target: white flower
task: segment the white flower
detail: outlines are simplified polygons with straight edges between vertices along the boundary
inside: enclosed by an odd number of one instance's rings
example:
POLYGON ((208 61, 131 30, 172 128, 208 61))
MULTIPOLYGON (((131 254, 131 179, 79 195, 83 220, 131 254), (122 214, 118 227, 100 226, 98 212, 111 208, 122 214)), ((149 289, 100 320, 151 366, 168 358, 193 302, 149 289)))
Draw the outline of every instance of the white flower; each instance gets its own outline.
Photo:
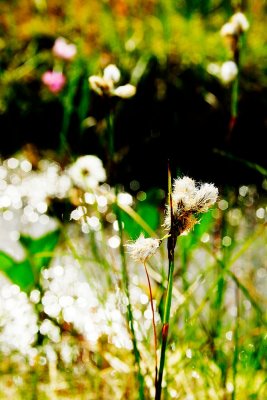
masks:
MULTIPOLYGON (((212 184, 204 183, 206 184, 196 184, 194 180, 188 177, 182 177, 184 178, 179 178, 174 181, 172 198, 173 218, 174 228, 176 229, 177 235, 180 235, 191 230, 193 226, 197 223, 197 219, 195 218, 195 214, 205 212, 216 202, 218 194, 218 189, 212 184)), ((169 205, 168 205, 164 222, 164 226, 168 229, 171 229, 171 218, 169 205)))
POLYGON ((227 22, 227 23, 223 25, 220 31, 221 36, 225 37, 228 36, 234 36, 238 33, 236 24, 232 22, 227 22))
POLYGON ((136 87, 130 84, 125 84, 127 85, 120 86, 114 89, 113 94, 119 97, 124 98, 129 98, 135 95, 136 91, 136 87))
POLYGON ((238 31, 241 33, 242 33, 248 30, 249 26, 249 23, 245 15, 241 12, 236 12, 231 18, 231 22, 236 26, 238 31))
POLYGON ((149 258, 153 255, 155 254, 161 243, 161 240, 157 239, 147 238, 146 239, 142 233, 135 242, 125 245, 128 247, 130 256, 136 261, 142 262, 143 263, 149 258))
POLYGON ((94 76, 89 77, 89 83, 93 91, 94 91, 99 95, 101 96, 105 94, 109 96, 113 89, 113 82, 110 80, 106 80, 103 78, 102 77, 93 75, 94 76))
POLYGON ((238 68, 235 62, 233 61, 225 61, 221 67, 221 71, 220 76, 223 82, 227 84, 228 83, 232 82, 237 76, 238 74, 238 68))
POLYGON ((105 95, 108 96, 115 96, 120 97, 125 99, 134 96, 136 92, 136 88, 132 85, 128 84, 121 86, 115 87, 113 83, 118 83, 121 75, 119 69, 115 65, 111 64, 105 68, 103 73, 103 77, 94 75, 88 78, 89 83, 91 87, 95 92, 101 96, 105 95))
POLYGON ((106 181, 106 174, 102 161, 98 157, 91 155, 87 155, 78 158, 75 163, 70 166, 68 173, 71 178, 76 186, 84 190, 92 188, 96 188, 100 182, 106 181))
POLYGON ((112 81, 115 83, 119 82, 121 76, 120 71, 117 66, 113 64, 109 64, 104 70, 103 75, 104 80, 112 81))

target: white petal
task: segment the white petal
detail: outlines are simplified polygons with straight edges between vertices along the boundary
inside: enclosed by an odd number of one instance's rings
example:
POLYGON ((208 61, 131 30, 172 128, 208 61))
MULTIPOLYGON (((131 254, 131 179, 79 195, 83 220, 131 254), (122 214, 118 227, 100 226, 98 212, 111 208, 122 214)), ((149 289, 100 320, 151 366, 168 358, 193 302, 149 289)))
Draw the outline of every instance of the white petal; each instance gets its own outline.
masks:
POLYGON ((119 81, 121 76, 120 71, 116 65, 112 64, 110 64, 104 69, 104 73, 103 75, 105 80, 110 80, 116 83, 119 81))
POLYGON ((124 98, 129 98, 135 95, 136 91, 136 87, 130 84, 125 84, 127 85, 120 86, 116 88, 113 92, 113 94, 119 97, 124 98))

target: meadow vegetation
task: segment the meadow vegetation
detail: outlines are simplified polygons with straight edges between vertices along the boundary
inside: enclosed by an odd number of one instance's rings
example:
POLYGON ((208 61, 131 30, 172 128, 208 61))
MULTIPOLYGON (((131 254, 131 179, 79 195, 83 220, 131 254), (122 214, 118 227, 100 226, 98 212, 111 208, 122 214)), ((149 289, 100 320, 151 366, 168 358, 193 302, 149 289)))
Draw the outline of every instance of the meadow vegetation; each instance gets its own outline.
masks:
POLYGON ((266 131, 266 5, 264 1, 193 1, 151 0, 143 2, 129 0, 109 1, 51 0, 0 1, 0 122, 2 135, 0 169, 0 399, 28 400, 65 399, 107 400, 111 399, 262 400, 267 399, 267 316, 266 312, 267 264, 267 208, 266 204, 267 174, 263 135, 266 131))

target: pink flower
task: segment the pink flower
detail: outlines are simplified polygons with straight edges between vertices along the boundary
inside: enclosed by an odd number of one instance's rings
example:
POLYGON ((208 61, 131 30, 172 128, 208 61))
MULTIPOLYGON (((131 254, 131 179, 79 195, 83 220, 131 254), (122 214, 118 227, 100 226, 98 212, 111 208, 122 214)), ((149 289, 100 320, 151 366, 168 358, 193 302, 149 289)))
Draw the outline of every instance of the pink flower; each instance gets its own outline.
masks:
POLYGON ((52 49, 53 54, 59 58, 66 60, 71 60, 75 57, 77 50, 75 45, 73 44, 68 43, 63 37, 58 37, 60 38, 57 38, 52 49))
POLYGON ((46 71, 42 76, 42 81, 48 88, 52 93, 57 93, 61 91, 64 86, 66 82, 66 78, 61 72, 51 71, 46 71))

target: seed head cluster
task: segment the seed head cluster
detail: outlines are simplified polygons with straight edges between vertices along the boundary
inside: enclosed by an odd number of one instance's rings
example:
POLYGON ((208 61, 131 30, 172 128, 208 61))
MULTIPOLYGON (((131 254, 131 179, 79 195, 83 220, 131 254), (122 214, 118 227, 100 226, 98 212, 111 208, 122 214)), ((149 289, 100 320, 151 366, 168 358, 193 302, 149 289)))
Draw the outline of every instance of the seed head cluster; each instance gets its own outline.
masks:
MULTIPOLYGON (((169 204, 167 207, 164 223, 164 227, 169 230, 170 234, 176 237, 186 232, 189 232, 198 221, 197 216, 201 213, 207 212, 210 207, 215 204, 218 196, 218 189, 212 184, 207 183, 201 184, 196 183, 193 179, 185 176, 174 181, 172 197, 172 218, 169 204)), ((155 253, 162 242, 162 240, 158 239, 146 238, 141 234, 137 240, 127 245, 130 255, 135 261, 144 262, 151 257, 155 253)))
POLYGON ((143 234, 141 234, 137 240, 132 243, 127 244, 126 246, 128 247, 128 251, 131 257, 136 261, 144 263, 147 260, 156 252, 161 243, 161 239, 145 238, 143 234))
MULTIPOLYGON (((198 184, 192 179, 188 177, 183 177, 175 180, 173 187, 172 201, 173 225, 174 233, 178 236, 185 232, 190 231, 197 222, 197 215, 200 213, 207 212, 210 207, 216 202, 218 195, 218 189, 212 184, 205 183, 203 184, 198 184)), ((164 223, 165 228, 169 230, 172 228, 170 207, 168 205, 167 208, 164 223)))

